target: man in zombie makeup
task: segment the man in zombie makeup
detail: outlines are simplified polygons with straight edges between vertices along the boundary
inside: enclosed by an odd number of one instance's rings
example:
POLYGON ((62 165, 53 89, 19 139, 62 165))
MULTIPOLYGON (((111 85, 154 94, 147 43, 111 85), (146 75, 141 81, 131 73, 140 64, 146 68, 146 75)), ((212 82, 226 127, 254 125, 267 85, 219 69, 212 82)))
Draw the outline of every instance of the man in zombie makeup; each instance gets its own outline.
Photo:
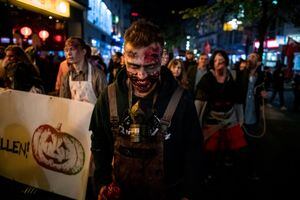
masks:
POLYGON ((90 129, 92 133, 91 140, 92 144, 91 148, 96 166, 94 177, 96 183, 99 187, 98 199, 182 199, 197 199, 197 194, 199 190, 202 172, 202 135, 194 104, 188 92, 182 89, 166 67, 161 67, 161 62, 163 39, 158 28, 151 23, 144 20, 138 20, 131 25, 125 34, 124 56, 126 65, 118 74, 116 79, 100 96, 96 104, 91 118, 90 129))

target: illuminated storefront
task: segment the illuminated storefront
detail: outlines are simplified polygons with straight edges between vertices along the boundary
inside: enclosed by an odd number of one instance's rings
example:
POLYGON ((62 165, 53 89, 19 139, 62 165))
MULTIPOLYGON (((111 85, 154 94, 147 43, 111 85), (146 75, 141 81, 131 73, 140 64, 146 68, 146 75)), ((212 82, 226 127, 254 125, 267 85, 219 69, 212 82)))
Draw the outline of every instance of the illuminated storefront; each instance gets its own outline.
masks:
POLYGON ((0 32, 0 41, 1 45, 6 46, 9 44, 16 44, 25 48, 32 45, 38 49, 48 51, 61 51, 67 34, 66 31, 66 21, 70 15, 70 5, 68 1, 64 0, 16 0, 18 1, 0 2, 0 11, 2 14, 0 20, 3 27, 0 32))
POLYGON ((0 30, 0 44, 6 46, 9 44, 16 44, 21 46, 25 49, 26 47, 31 45, 35 46, 39 49, 49 52, 57 52, 64 57, 63 50, 64 43, 68 36, 74 36, 83 37, 83 14, 86 9, 87 8, 73 0, 14 0, 4 1, 0 0, 0 12, 2 13, 0 17, 0 26, 2 26, 0 30), (24 27, 28 27, 32 33, 24 32, 22 34, 21 29, 24 27))
MULTIPOLYGON (((287 40, 285 36, 279 36, 279 35, 275 37, 277 38, 270 38, 264 41, 264 52, 262 57, 262 61, 265 66, 271 67, 275 67, 278 60, 282 60, 282 46, 286 44, 287 40)), ((257 39, 254 43, 254 48, 256 51, 259 47, 259 43, 257 39)))
POLYGON ((105 62, 108 63, 112 53, 112 33, 113 29, 112 24, 113 26, 112 17, 112 13, 111 11, 103 0, 88 0, 90 10, 87 11, 87 21, 85 27, 85 40, 93 47, 97 48, 101 54, 105 62))

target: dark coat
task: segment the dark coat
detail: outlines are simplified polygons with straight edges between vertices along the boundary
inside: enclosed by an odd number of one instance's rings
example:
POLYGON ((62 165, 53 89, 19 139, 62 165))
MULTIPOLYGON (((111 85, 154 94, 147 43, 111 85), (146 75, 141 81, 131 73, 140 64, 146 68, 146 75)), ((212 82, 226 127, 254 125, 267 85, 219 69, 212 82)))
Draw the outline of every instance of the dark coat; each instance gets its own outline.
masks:
POLYGON ((22 62, 18 62, 16 63, 12 63, 8 64, 5 68, 6 72, 6 76, 5 87, 11 88, 12 89, 24 91, 30 91, 30 89, 34 86, 42 90, 43 92, 43 83, 41 79, 36 75, 34 68, 31 64, 29 64, 22 62))
MULTIPOLYGON (((200 186, 199 184, 203 170, 201 170, 203 136, 202 135, 199 122, 193 101, 189 93, 185 91, 179 102, 178 106, 173 116, 171 124, 168 130, 171 135, 170 139, 164 141, 164 164, 165 182, 169 185, 179 182, 178 188, 175 189, 180 192, 182 198, 184 196, 189 197, 194 196, 200 186)), ((92 132, 92 151, 94 158, 96 168, 94 176, 99 185, 109 184, 112 180, 112 161, 114 149, 114 143, 113 134, 111 130, 109 118, 108 93, 107 88, 99 98, 96 104, 91 118, 90 129, 92 132)), ((169 102, 170 98, 177 87, 177 83, 168 69, 161 68, 161 80, 157 89, 158 91, 157 101, 154 105, 154 110, 156 110, 158 118, 162 117, 169 102)), ((119 117, 121 122, 128 114, 128 89, 126 85, 127 77, 125 69, 119 72, 115 82, 116 86, 117 104, 119 117)))

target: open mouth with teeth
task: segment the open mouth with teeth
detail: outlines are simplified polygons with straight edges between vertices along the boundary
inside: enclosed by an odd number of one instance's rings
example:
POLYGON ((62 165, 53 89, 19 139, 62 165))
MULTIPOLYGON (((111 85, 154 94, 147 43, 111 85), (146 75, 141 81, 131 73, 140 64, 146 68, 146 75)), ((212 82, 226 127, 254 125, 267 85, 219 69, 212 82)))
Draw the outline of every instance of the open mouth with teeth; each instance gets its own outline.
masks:
POLYGON ((136 74, 128 72, 127 73, 128 77, 130 80, 134 88, 135 89, 140 92, 144 93, 149 91, 152 87, 159 79, 160 74, 159 71, 157 71, 155 72, 150 74, 149 73, 147 77, 143 79, 139 79, 136 74))
POLYGON ((154 83, 152 83, 148 80, 141 80, 137 79, 137 80, 132 82, 132 83, 135 88, 136 89, 140 92, 146 92, 151 88, 154 83))

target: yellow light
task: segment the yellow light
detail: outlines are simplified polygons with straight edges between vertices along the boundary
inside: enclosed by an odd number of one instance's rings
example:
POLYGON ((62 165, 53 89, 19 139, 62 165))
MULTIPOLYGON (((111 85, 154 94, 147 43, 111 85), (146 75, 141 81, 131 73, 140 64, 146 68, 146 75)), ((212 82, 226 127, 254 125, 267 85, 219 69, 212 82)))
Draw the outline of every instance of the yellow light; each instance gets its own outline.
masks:
POLYGON ((67 11, 67 6, 66 2, 60 2, 57 7, 57 11, 61 13, 66 13, 67 11))
POLYGON ((37 11, 39 9, 48 12, 61 16, 66 17, 70 17, 70 3, 66 0, 15 0, 18 2, 22 2, 20 3, 25 4, 24 7, 27 6, 27 8, 33 10, 37 11), (37 7, 38 9, 36 9, 37 7))

